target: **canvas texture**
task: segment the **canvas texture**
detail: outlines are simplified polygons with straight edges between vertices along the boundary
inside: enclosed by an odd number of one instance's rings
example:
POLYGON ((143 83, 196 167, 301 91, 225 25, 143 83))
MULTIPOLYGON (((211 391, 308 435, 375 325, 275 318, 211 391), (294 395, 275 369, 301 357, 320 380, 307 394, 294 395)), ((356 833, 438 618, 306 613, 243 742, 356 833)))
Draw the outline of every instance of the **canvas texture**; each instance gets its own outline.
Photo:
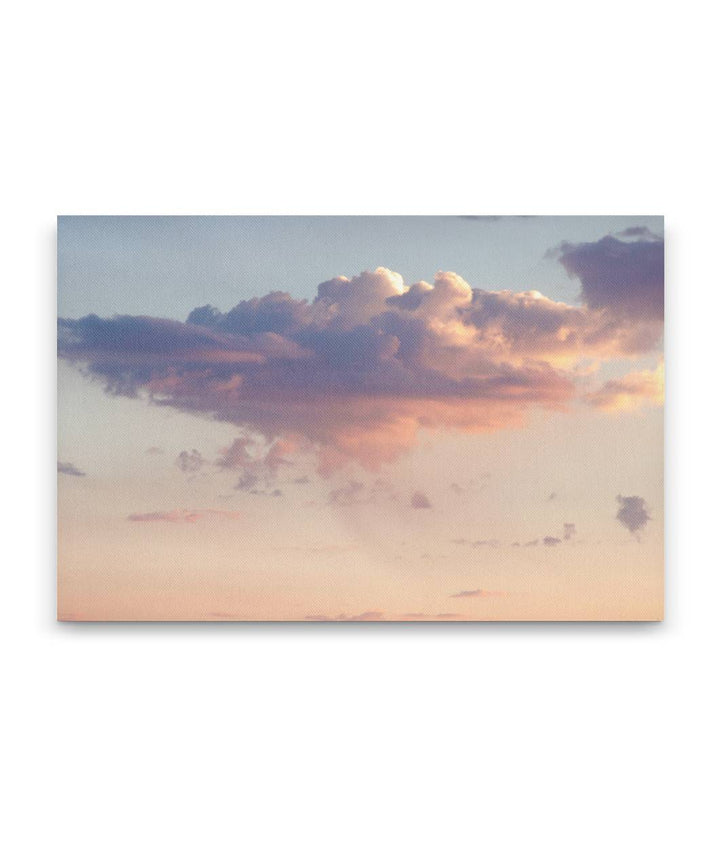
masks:
POLYGON ((664 235, 662 218, 654 216, 260 217, 62 217, 58 219, 58 619, 66 621, 287 621, 332 622, 655 621, 663 618, 664 235))

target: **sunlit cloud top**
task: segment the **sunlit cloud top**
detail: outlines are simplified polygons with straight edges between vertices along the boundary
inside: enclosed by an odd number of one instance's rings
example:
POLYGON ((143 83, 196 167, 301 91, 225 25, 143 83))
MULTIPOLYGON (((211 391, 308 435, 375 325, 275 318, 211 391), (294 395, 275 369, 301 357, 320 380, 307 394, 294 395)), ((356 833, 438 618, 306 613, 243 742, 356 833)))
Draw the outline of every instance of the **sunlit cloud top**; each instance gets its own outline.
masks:
MULTIPOLYGON (((193 310, 185 322, 144 316, 84 317, 78 320, 59 319, 59 356, 78 363, 112 395, 143 396, 151 403, 226 421, 280 444, 262 466, 276 468, 287 452, 302 448, 317 454, 319 472, 326 475, 352 461, 374 470, 414 445, 419 428, 451 428, 466 432, 495 430, 522 424, 530 409, 567 409, 575 399, 608 411, 662 402, 659 371, 613 379, 587 392, 588 361, 595 367, 644 354, 658 354, 662 335, 663 241, 653 234, 610 236, 589 244, 563 244, 553 252, 565 271, 581 283, 580 304, 556 302, 537 291, 493 291, 474 288, 455 272, 439 272, 432 280, 406 284, 400 274, 382 267, 351 277, 340 276, 319 285, 314 300, 301 300, 276 290, 239 303, 226 313, 207 305, 193 310)), ((242 441, 228 451, 226 465, 253 469, 242 441)), ((178 465, 194 461, 191 454, 178 465)))

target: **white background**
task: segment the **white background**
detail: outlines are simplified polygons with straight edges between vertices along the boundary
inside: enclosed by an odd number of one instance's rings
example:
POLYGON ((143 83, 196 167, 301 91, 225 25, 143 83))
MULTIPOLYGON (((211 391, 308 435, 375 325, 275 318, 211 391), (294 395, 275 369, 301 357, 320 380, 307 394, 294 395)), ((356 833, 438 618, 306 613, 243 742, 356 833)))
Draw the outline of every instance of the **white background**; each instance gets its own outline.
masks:
POLYGON ((718 672, 717 449, 718 237, 717 26, 706 3, 374 3, 67 2, 14 4, 5 10, 2 37, 2 211, 4 548, 2 566, 2 850, 9 854, 464 854, 701 854, 717 852, 718 672), (58 213, 647 213, 667 215, 667 620, 658 625, 310 626, 73 626, 54 623, 55 402, 54 379, 54 216, 58 213))

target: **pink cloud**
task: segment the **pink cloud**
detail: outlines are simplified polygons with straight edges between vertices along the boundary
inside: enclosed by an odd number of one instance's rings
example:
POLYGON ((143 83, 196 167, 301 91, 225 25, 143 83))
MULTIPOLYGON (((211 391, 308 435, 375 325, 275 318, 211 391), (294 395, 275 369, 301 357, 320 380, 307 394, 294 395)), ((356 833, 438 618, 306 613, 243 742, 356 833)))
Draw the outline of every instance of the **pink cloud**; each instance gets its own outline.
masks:
POLYGON ((627 411, 637 409, 645 405, 650 406, 661 406, 664 402, 664 365, 660 364, 654 371, 645 371, 629 374, 617 379, 609 380, 599 389, 585 396, 585 401, 594 407, 608 412, 627 411))
POLYGON ((161 522, 178 523, 194 523, 203 519, 212 518, 234 520, 241 519, 241 513, 222 509, 208 509, 186 510, 175 509, 167 511, 156 511, 130 514, 127 518, 130 522, 147 523, 161 522))
MULTIPOLYGON (((59 356, 82 364, 90 375, 103 380, 110 395, 143 396, 152 404, 204 415, 263 436, 271 449, 261 462, 242 439, 226 451, 218 465, 240 471, 239 484, 247 486, 272 477, 297 449, 313 450, 320 475, 327 476, 352 462, 374 472, 416 445, 419 430, 494 431, 523 424, 530 409, 565 409, 575 395, 582 361, 600 362, 655 349, 662 333, 662 311, 640 312, 657 292, 657 241, 640 238, 629 244, 619 241, 561 248, 560 257, 568 272, 582 279, 586 305, 574 306, 552 300, 535 291, 516 292, 475 290, 456 273, 439 272, 432 283, 420 282, 407 286, 400 275, 382 267, 351 278, 338 277, 321 284, 312 303, 277 291, 241 302, 226 314, 207 306, 192 311, 185 323, 157 318, 122 316, 59 321, 59 356), (618 284, 623 264, 643 289, 642 302, 618 284)), ((587 397, 591 405, 616 410, 618 401, 638 398, 643 380, 630 376, 587 397)))

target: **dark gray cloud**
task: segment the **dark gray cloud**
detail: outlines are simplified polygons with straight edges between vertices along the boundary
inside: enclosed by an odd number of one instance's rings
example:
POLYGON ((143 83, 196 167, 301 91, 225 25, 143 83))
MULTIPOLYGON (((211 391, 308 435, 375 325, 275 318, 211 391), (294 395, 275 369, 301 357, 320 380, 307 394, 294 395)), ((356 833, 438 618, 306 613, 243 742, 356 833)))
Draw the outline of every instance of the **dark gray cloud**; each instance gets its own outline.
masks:
POLYGON ((618 494, 615 499, 620 506, 616 514, 616 519, 626 528, 632 533, 636 533, 642 530, 651 519, 646 501, 641 496, 625 496, 618 494))
POLYGON ((656 237, 641 237, 637 240, 624 241, 612 236, 607 236, 596 242, 576 244, 564 243, 559 248, 558 259, 569 275, 580 280, 583 298, 589 308, 595 310, 607 310, 619 317, 637 321, 662 321, 664 310, 664 241, 656 237))
POLYGON ((79 477, 85 476, 87 474, 76 467, 76 466, 69 462, 63 462, 57 461, 57 473, 79 477))

